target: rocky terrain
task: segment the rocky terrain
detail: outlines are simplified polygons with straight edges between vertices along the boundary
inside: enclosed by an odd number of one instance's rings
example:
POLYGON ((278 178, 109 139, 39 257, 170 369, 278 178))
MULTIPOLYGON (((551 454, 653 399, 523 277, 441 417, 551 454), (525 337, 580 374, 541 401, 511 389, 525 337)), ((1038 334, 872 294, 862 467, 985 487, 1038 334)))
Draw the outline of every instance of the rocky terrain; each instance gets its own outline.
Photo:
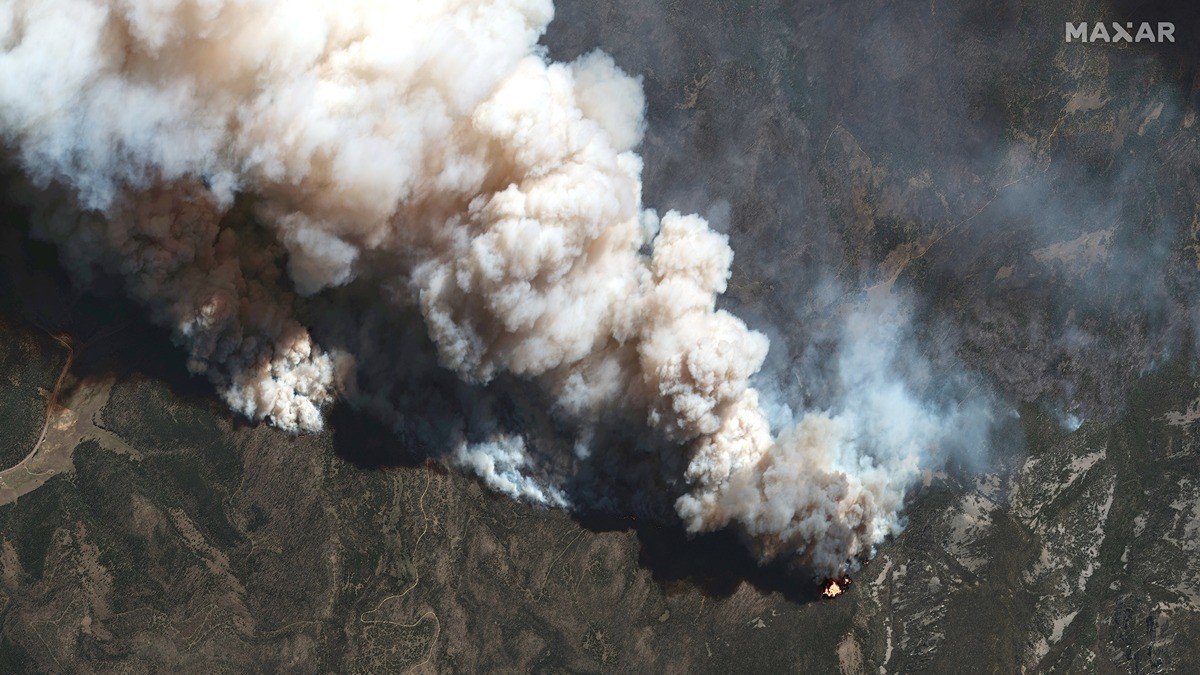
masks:
MULTIPOLYGON (((1200 29, 1191 15, 1162 4, 1084 2, 856 3, 561 1, 546 46, 561 60, 601 47, 644 82, 649 101, 645 202, 709 214, 738 251, 727 304, 775 338, 774 367, 809 373, 829 326, 849 308, 888 298, 910 305, 922 354, 941 372, 973 372, 995 399, 996 430, 986 447, 930 469, 908 497, 906 532, 882 545, 843 597, 825 601, 805 574, 757 566, 732 534, 687 539, 678 525, 645 522, 627 514, 569 514, 513 504, 467 478, 392 449, 389 431, 346 410, 334 411, 327 432, 293 438, 227 414, 204 381, 187 377, 182 355, 121 300, 77 292, 56 267, 54 249, 28 239, 21 209, 4 203, 0 306, 0 670, 6 672, 480 671, 1119 672, 1193 672, 1200 667, 1200 447, 1200 384, 1195 365, 1195 286, 1200 277, 1200 179, 1196 126, 1200 29), (1066 45, 1064 21, 1161 19, 1177 21, 1177 45, 1066 45)), ((802 398, 820 401, 820 379, 799 386, 802 398)))

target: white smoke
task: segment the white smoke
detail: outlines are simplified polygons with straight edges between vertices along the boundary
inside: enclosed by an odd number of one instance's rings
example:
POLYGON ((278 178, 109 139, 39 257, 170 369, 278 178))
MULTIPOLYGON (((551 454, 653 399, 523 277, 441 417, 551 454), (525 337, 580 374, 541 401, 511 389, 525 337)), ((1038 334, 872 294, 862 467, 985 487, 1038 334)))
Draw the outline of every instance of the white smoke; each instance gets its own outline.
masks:
POLYGON ((461 443, 455 450, 454 459, 459 466, 476 474, 492 489, 518 499, 522 499, 536 503, 565 507, 569 502, 560 491, 552 487, 543 486, 521 471, 531 463, 523 440, 518 437, 501 437, 491 441, 478 444, 461 443))
MULTIPOLYGON (((734 526, 749 534, 763 560, 784 556, 833 574, 900 526, 897 513, 921 457, 943 434, 944 417, 921 418, 906 394, 867 380, 851 388, 868 394, 840 412, 806 416, 773 434, 758 391, 750 385, 768 352, 768 339, 714 304, 725 289, 734 252, 700 217, 670 212, 660 219, 641 204, 639 144, 644 127, 641 85, 598 52, 568 64, 550 62, 537 41, 554 14, 550 0, 357 0, 8 0, 0 11, 0 132, 34 185, 27 196, 40 234, 55 242, 83 284, 98 272, 120 275, 132 295, 189 350, 192 370, 208 373, 232 409, 291 431, 320 429, 322 408, 345 386, 357 354, 323 352, 297 316, 297 297, 355 282, 377 286, 376 306, 419 307, 443 366, 480 385, 502 373, 539 380, 556 399, 559 414, 588 426, 613 408, 639 412, 652 430, 682 450, 686 463, 676 510, 693 533, 734 526), (883 453, 869 441, 899 434, 883 453)), ((535 502, 565 504, 562 493, 533 481, 523 439, 459 446, 452 458, 497 489, 535 502)))

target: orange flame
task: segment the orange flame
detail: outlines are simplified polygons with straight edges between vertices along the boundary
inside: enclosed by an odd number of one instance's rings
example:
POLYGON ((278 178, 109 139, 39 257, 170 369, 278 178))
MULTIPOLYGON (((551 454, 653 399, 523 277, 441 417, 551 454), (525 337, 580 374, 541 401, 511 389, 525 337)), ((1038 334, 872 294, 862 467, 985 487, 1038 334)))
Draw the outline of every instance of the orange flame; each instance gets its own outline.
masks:
POLYGON ((836 579, 828 579, 821 593, 824 598, 834 598, 846 592, 853 581, 847 575, 836 579))

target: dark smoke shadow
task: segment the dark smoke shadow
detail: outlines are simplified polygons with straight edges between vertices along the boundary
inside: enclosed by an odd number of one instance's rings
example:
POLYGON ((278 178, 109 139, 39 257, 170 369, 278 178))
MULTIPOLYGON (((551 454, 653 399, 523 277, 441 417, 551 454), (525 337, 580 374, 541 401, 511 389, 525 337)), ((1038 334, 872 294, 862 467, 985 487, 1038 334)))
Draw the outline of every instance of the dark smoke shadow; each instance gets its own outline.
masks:
POLYGON ((751 555, 745 543, 734 532, 722 531, 690 537, 680 524, 662 524, 632 517, 597 513, 573 514, 577 523, 594 533, 635 531, 640 545, 638 562, 669 595, 684 593, 694 588, 707 597, 717 599, 731 597, 744 584, 748 584, 763 594, 778 594, 790 602, 803 605, 820 600, 822 589, 812 574, 783 563, 774 563, 763 566, 751 555))
POLYGON ((394 468, 413 468, 425 465, 430 468, 445 471, 443 465, 433 461, 420 446, 394 434, 387 426, 347 404, 339 402, 326 414, 326 420, 335 453, 343 460, 362 470, 378 470, 394 468))
MULTIPOLYGON (((690 536, 667 504, 638 502, 647 498, 646 486, 635 483, 621 484, 620 477, 603 468, 588 464, 564 487, 573 504, 587 504, 587 508, 570 512, 574 521, 592 533, 634 531, 640 544, 638 563, 669 594, 684 593, 694 589, 710 598, 728 598, 747 583, 763 594, 779 594, 790 602, 805 604, 821 599, 820 587, 811 573, 782 563, 761 566, 737 534, 727 531, 690 536), (603 495, 595 492, 597 485, 609 488, 603 495)), ((326 415, 335 453, 343 460, 363 470, 420 469, 444 473, 450 470, 442 459, 446 445, 452 441, 455 424, 447 420, 431 424, 428 415, 420 429, 391 427, 364 410, 341 402, 326 415)), ((488 386, 492 393, 504 391, 514 395, 502 398, 510 408, 502 413, 501 426, 516 429, 516 424, 528 424, 528 403, 520 402, 521 397, 539 392, 514 393, 523 383, 507 381, 488 386)), ((627 463, 633 460, 626 454, 619 453, 605 459, 627 463)), ((446 419, 451 413, 444 409, 432 413, 446 419)), ((612 448, 620 443, 600 442, 600 446, 612 448)), ((664 488, 657 486, 654 493, 665 494, 664 488)), ((406 416, 419 417, 412 411, 405 411, 406 416)))
MULTIPOLYGON (((820 599, 820 589, 812 573, 782 563, 761 566, 738 535, 729 531, 690 536, 671 508, 668 489, 653 480, 662 470, 656 461, 671 454, 657 446, 653 451, 645 445, 666 443, 660 439, 648 439, 648 432, 631 433, 629 427, 615 424, 595 431, 594 453, 587 462, 552 468, 569 478, 560 486, 573 504, 581 505, 570 513, 577 524, 593 533, 634 531, 639 541, 638 565, 669 593, 683 593, 692 588, 711 598, 727 598, 747 583, 763 594, 779 594, 789 601, 802 605, 820 599)), ((396 339, 396 360, 405 364, 406 376, 396 372, 391 397, 404 402, 401 423, 385 423, 366 406, 341 402, 326 415, 334 450, 341 459, 363 470, 415 469, 450 472, 445 456, 451 445, 464 437, 476 443, 487 439, 473 424, 488 431, 521 435, 527 439, 528 451, 539 456, 538 467, 547 470, 547 464, 572 453, 554 445, 573 435, 552 413, 553 403, 536 384, 504 376, 484 387, 471 387, 437 367, 423 340, 396 339)), ((391 323, 393 336, 400 336, 405 328, 391 323)))
POLYGON ((172 342, 170 332, 149 322, 141 308, 121 295, 119 283, 99 280, 89 292, 79 291, 61 266, 55 246, 32 238, 29 212, 11 201, 8 195, 9 173, 0 170, 0 217, 5 225, 0 228, 0 322, 44 335, 63 337, 73 346, 74 356, 69 372, 69 384, 60 394, 66 398, 74 388, 100 381, 142 378, 160 381, 179 399, 216 410, 226 410, 215 399, 212 388, 206 379, 188 372, 185 352, 172 342))
MULTIPOLYGON (((141 307, 119 295, 120 285, 98 286, 100 293, 78 291, 60 265, 55 246, 30 238, 28 213, 8 200, 0 189, 0 215, 9 226, 0 229, 0 322, 40 333, 65 336, 74 345, 76 353, 70 371, 75 388, 97 381, 143 378, 162 382, 175 398, 212 409, 241 429, 252 424, 230 413, 217 401, 208 379, 188 372, 185 352, 171 342, 170 331, 147 322, 141 307)), ((543 391, 529 383, 504 378, 487 387, 488 397, 433 364, 423 331, 410 349, 396 352, 407 360, 411 369, 396 395, 406 401, 405 422, 397 428, 344 401, 330 408, 326 420, 334 451, 340 458, 362 470, 414 469, 444 472, 449 470, 441 459, 455 437, 471 424, 462 420, 485 399, 490 403, 486 412, 499 430, 512 431, 529 426, 531 410, 550 408, 543 391)), ((760 567, 735 534, 725 532, 692 537, 662 509, 633 509, 640 517, 617 515, 621 508, 614 504, 612 512, 596 511, 575 514, 576 521, 593 533, 635 530, 640 543, 639 565, 671 594, 694 588, 712 598, 729 597, 745 582, 764 593, 779 593, 792 602, 805 603, 819 599, 819 589, 810 576, 778 565, 760 567)), ((467 429, 466 437, 481 440, 481 431, 467 429)), ((591 481, 580 480, 582 491, 591 481)))

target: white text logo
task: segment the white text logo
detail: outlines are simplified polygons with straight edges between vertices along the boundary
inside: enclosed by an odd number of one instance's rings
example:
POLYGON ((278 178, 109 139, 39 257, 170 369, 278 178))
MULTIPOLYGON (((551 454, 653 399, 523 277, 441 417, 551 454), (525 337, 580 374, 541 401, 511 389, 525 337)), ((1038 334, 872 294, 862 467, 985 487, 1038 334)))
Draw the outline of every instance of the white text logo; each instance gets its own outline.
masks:
POLYGON ((1099 23, 1090 24, 1086 22, 1078 23, 1066 22, 1065 27, 1065 38, 1068 43, 1073 41, 1114 43, 1121 42, 1175 42, 1174 32, 1176 27, 1170 22, 1157 22, 1157 33, 1153 24, 1146 22, 1140 23, 1137 27, 1132 23, 1099 23))

